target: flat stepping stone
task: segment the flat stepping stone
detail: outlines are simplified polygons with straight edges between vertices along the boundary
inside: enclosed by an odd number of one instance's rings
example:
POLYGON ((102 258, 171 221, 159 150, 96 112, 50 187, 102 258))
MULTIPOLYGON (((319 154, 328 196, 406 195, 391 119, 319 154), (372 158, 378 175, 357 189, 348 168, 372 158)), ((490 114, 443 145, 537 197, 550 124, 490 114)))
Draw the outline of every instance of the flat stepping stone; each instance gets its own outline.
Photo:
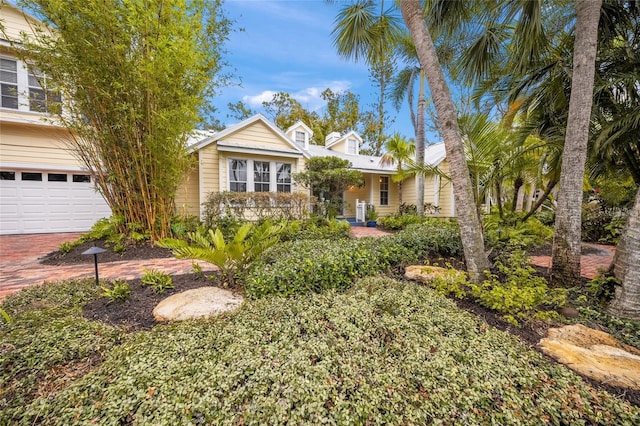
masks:
POLYGON ((426 265, 410 265, 405 268, 405 273, 404 275, 405 279, 424 283, 428 283, 439 277, 447 280, 454 281, 460 277, 464 277, 465 273, 458 270, 426 265))
POLYGON ((549 329, 547 338, 541 339, 538 345, 543 352, 580 374, 610 385, 631 389, 640 390, 640 350, 621 343, 607 333, 589 328, 580 324, 549 329))
POLYGON ((235 310, 243 301, 243 297, 230 291, 216 287, 202 287, 175 294, 163 300, 154 308, 153 313, 155 319, 160 322, 173 321, 179 321, 200 318, 204 318, 235 310))

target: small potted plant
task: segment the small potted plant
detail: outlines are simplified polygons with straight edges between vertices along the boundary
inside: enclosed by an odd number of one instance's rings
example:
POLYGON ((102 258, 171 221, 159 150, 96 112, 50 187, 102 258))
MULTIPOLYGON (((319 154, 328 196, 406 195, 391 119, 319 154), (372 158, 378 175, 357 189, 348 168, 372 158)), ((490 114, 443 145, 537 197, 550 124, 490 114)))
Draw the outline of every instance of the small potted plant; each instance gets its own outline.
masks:
POLYGON ((376 219, 378 218, 378 214, 375 209, 375 207, 372 203, 367 205, 366 216, 366 223, 367 227, 376 227, 377 224, 376 219))

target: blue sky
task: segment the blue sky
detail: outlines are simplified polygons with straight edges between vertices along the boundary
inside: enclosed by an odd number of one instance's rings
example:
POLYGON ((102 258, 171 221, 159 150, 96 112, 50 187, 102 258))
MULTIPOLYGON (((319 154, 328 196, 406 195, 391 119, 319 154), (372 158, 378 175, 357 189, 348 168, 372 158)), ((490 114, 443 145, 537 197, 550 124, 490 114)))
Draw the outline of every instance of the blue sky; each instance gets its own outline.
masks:
MULTIPOLYGON (((224 7, 229 17, 236 22, 236 28, 244 30, 233 32, 227 45, 229 52, 227 59, 231 66, 229 70, 241 81, 241 86, 223 88, 220 94, 212 103, 221 110, 218 118, 224 123, 232 125, 233 119, 226 118, 226 104, 241 100, 258 112, 262 112, 261 102, 270 100, 273 93, 280 91, 288 92, 308 110, 318 110, 324 106, 319 94, 328 87, 335 91, 350 90, 359 96, 361 109, 369 110, 377 95, 376 88, 370 79, 366 64, 346 60, 338 56, 332 42, 331 34, 336 16, 345 3, 328 4, 321 0, 227 0, 224 7)), ((407 107, 401 110, 388 134, 397 131, 409 137, 413 137, 413 129, 410 124, 407 107)), ((389 112, 392 116, 397 113, 391 106, 389 112)))

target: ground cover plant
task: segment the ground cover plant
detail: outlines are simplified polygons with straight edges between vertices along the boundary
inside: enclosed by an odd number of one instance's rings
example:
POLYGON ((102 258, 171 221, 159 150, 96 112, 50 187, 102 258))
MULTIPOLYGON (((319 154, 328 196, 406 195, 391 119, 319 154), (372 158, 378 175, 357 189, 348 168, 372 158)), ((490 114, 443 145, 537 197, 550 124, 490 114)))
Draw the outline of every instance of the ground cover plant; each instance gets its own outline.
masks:
POLYGON ((21 424, 211 424, 461 424, 632 424, 640 415, 640 409, 585 384, 579 377, 522 344, 518 339, 492 328, 424 286, 378 277, 361 280, 345 293, 332 291, 289 298, 270 297, 246 303, 238 312, 209 320, 190 321, 155 327, 152 331, 123 334, 120 329, 80 318, 79 303, 99 296, 90 281, 30 288, 10 298, 2 305, 16 320, 0 329, 1 340, 14 347, 0 357, 2 375, 0 423, 21 424), (56 386, 16 387, 24 378, 13 373, 15 366, 37 365, 46 384, 54 372, 84 362, 85 368, 56 386), (79 327, 30 327, 31 316, 49 317, 53 309, 59 321, 79 327), (59 358, 57 348, 78 348, 78 334, 91 343, 86 350, 59 358), (86 362, 98 353, 100 358, 90 365, 86 362), (43 350, 43 344, 53 345, 54 351, 43 350), (7 388, 13 389, 12 398, 7 398, 7 388))

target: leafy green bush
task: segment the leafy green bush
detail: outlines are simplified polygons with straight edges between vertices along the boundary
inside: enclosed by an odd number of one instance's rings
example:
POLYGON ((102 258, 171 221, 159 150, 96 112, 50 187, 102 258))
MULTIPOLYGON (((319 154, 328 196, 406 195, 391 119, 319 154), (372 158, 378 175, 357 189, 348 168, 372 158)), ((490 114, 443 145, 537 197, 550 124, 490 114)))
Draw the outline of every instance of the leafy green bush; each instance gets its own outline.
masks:
POLYGON ((421 223, 423 219, 419 216, 415 214, 398 214, 390 216, 382 217, 377 221, 382 227, 388 230, 398 230, 403 229, 407 226, 411 224, 416 224, 421 223))
POLYGON ((546 278, 535 275, 535 270, 530 266, 525 251, 515 251, 508 255, 506 262, 497 260, 494 264, 501 275, 489 274, 488 279, 479 284, 470 283, 471 293, 481 304, 504 314, 504 318, 515 325, 519 324, 518 320, 533 318, 548 319, 556 316, 555 310, 549 310, 545 308, 554 309, 563 306, 566 302, 566 290, 559 288, 549 289, 546 278))
POLYGON ((172 239, 166 239, 157 243, 158 246, 172 249, 174 256, 178 258, 188 258, 202 260, 218 266, 224 284, 234 286, 243 281, 249 267, 265 250, 278 242, 282 227, 274 225, 267 221, 258 226, 251 223, 246 223, 241 226, 231 241, 226 241, 220 229, 210 230, 206 233, 200 232, 188 233, 189 241, 172 239))
POLYGON ((145 269, 141 279, 142 285, 148 285, 152 287, 155 293, 163 293, 167 289, 174 288, 173 281, 172 277, 164 272, 152 269, 145 269))
MULTIPOLYGON (((236 313, 209 320, 179 322, 134 335, 104 353, 104 361, 91 372, 54 391, 23 402, 18 411, 0 411, 0 424, 134 424, 184 425, 191 424, 359 424, 384 425, 433 424, 633 424, 640 414, 638 408, 590 386, 568 369, 554 363, 508 334, 497 331, 425 287, 383 278, 362 279, 348 293, 328 292, 293 298, 267 298, 247 303, 236 313)), ((78 332, 94 350, 106 339, 104 334, 87 333, 82 321, 78 332)), ((49 342, 57 349, 67 340, 54 340, 60 333, 53 333, 33 356, 46 357, 49 342)), ((13 365, 26 366, 26 360, 13 365)))
POLYGON ((290 241, 304 239, 335 239, 333 240, 348 238, 350 233, 350 226, 348 222, 344 221, 340 221, 333 219, 327 219, 319 216, 315 216, 307 219, 288 221, 284 222, 283 230, 280 236, 280 241, 290 241))
POLYGON ((246 289, 248 294, 257 298, 272 294, 283 296, 313 292, 319 292, 330 289, 344 290, 350 287, 357 277, 374 275, 384 270, 386 265, 382 264, 383 260, 372 252, 372 240, 347 240, 343 241, 321 240, 301 240, 283 244, 275 250, 265 255, 263 259, 252 268, 246 280, 246 289))
MULTIPOLYGON (((469 284, 466 273, 452 268, 448 264, 444 274, 436 276, 427 282, 426 284, 440 294, 450 297, 454 297, 458 299, 461 299, 465 297, 467 293, 467 289, 469 284)), ((432 273, 429 270, 430 266, 426 265, 424 268, 424 273, 432 273)))
POLYGON ((583 203, 582 208, 581 237, 583 241, 590 242, 608 244, 616 244, 623 230, 626 220, 626 212, 622 210, 613 208, 608 208, 598 201, 593 201, 588 203, 583 203))
POLYGON ((485 230, 485 239, 487 246, 500 251, 506 250, 510 251, 517 250, 523 250, 538 247, 550 242, 553 236, 553 229, 545 225, 539 220, 533 217, 530 218, 524 222, 520 222, 519 215, 515 215, 504 219, 499 217, 496 213, 485 217, 483 222, 485 230))
POLYGON ((446 257, 463 257, 463 249, 460 237, 460 229, 456 222, 441 219, 429 218, 425 218, 423 223, 409 225, 402 231, 389 237, 397 245, 402 246, 410 250, 419 260, 429 255, 436 255, 446 257))
POLYGON ((189 215, 180 215, 172 217, 171 222, 171 229, 174 236, 179 237, 185 236, 189 232, 194 232, 198 230, 202 225, 201 221, 197 216, 189 215))
POLYGON ((116 302, 121 302, 127 299, 131 293, 131 289, 129 283, 123 280, 116 280, 112 282, 112 287, 101 287, 103 291, 102 295, 116 302))

